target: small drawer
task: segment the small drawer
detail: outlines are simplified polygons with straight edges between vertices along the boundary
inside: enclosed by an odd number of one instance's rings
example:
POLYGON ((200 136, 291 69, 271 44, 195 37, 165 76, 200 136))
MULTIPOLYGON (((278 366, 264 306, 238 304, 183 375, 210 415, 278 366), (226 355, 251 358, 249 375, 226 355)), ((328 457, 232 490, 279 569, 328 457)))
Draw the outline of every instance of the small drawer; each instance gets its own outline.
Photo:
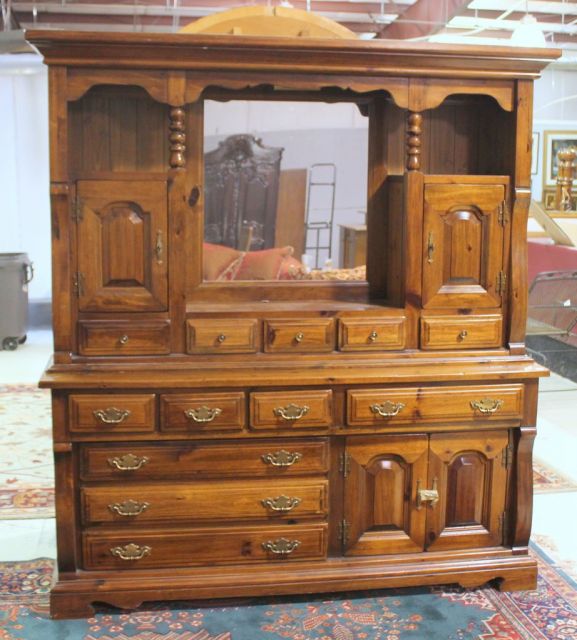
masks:
POLYGON ((88 532, 83 533, 84 569, 139 569, 237 563, 243 564, 255 562, 287 561, 325 558, 327 548, 327 524, 320 523, 312 525, 219 527, 190 530, 164 530, 144 531, 132 530, 126 533, 88 532))
POLYGON ((81 490, 83 524, 116 523, 122 522, 135 523, 186 521, 199 522, 212 520, 217 521, 323 518, 327 515, 328 484, 326 479, 292 481, 263 479, 239 481, 196 481, 192 484, 175 484, 164 485, 139 483, 131 486, 126 485, 115 487, 86 487, 81 490))
POLYGON ((155 394, 131 395, 114 395, 110 394, 84 395, 69 396, 69 430, 74 433, 143 432, 153 432, 155 428, 155 394))
POLYGON ((230 320, 217 318, 213 319, 187 319, 187 352, 191 354, 220 354, 243 353, 253 353, 258 350, 257 333, 258 321, 254 319, 240 319, 230 320))
POLYGON ((251 394, 250 405, 250 424, 253 429, 285 429, 330 427, 333 422, 332 391, 328 390, 318 391, 274 392, 256 392, 251 394))
POLYGON ((267 320, 264 323, 264 330, 265 340, 264 351, 274 353, 319 352, 331 352, 334 348, 334 321, 330 319, 267 320))
POLYGON ((339 351, 367 351, 394 350, 403 349, 405 345, 405 317, 398 317, 384 318, 380 317, 371 319, 363 318, 339 318, 339 351))
POLYGON ((329 447, 326 439, 305 440, 301 439, 276 440, 257 442, 198 443, 126 444, 86 445, 82 447, 80 459, 81 474, 82 480, 148 480, 207 477, 228 478, 277 477, 322 474, 327 473, 329 460, 329 447))
POLYGON ((104 355, 123 356, 146 355, 165 355, 170 353, 170 322, 132 322, 85 321, 78 323, 79 345, 79 354, 87 356, 100 356, 104 355))
POLYGON ((374 389, 352 390, 347 391, 347 424, 351 426, 380 426, 441 421, 445 423, 465 420, 469 421, 520 420, 523 413, 523 396, 524 388, 522 384, 504 385, 461 386, 426 387, 420 388, 414 387, 378 390, 374 389))
POLYGON ((244 392, 231 392, 229 393, 214 393, 175 395, 161 395, 161 430, 167 432, 237 431, 242 430, 245 424, 246 406, 244 392))
POLYGON ((502 346, 502 317, 498 315, 484 315, 482 316, 433 316, 421 318, 421 349, 466 349, 502 346))

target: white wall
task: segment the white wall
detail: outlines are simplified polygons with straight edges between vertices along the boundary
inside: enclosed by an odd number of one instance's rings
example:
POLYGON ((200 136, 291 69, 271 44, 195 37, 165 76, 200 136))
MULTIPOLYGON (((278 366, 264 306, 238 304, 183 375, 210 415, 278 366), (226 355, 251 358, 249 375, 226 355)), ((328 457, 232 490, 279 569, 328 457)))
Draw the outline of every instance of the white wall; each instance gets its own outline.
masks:
POLYGON ((31 298, 46 299, 51 298, 49 181, 47 74, 38 57, 26 54, 0 56, 0 252, 27 252, 35 266, 35 277, 30 285, 29 294, 31 298))

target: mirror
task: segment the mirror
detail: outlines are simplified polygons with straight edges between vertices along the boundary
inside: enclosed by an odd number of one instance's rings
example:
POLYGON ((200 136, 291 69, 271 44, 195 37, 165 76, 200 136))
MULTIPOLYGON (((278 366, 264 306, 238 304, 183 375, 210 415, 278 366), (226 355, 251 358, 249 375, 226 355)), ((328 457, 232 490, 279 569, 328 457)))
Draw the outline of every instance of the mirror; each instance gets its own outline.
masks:
POLYGON ((236 281, 365 280, 368 143, 368 120, 353 102, 332 103, 252 100, 232 100, 225 102, 206 100, 204 106, 205 201, 203 267, 205 281, 236 281))

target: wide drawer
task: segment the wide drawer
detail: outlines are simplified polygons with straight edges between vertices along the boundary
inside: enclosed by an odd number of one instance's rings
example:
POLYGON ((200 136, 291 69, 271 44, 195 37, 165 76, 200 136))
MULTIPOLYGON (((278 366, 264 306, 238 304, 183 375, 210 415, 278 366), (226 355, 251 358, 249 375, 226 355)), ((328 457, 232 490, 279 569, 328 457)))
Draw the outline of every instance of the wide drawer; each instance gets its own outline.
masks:
POLYGON ((239 481, 230 480, 219 482, 205 481, 183 484, 178 483, 163 485, 142 483, 110 487, 83 487, 82 492, 82 514, 84 524, 120 522, 139 522, 229 520, 265 520, 273 518, 298 518, 325 517, 327 513, 327 501, 328 485, 325 479, 291 481, 283 480, 262 479, 239 481))
POLYGON ((187 319, 187 352, 193 354, 208 354, 253 353, 257 351, 258 343, 257 335, 258 321, 254 319, 245 319, 241 318, 230 320, 216 318, 214 319, 187 319))
POLYGON ((246 406, 244 392, 229 392, 227 393, 211 393, 176 395, 163 395, 160 400, 161 406, 161 430, 168 432, 237 431, 241 430, 245 424, 246 406))
POLYGON ((384 318, 379 317, 375 318, 340 318, 339 323, 339 351, 372 351, 404 349, 405 344, 405 325, 406 319, 402 317, 384 318))
POLYGON ((152 432, 155 428, 155 394, 115 395, 110 394, 86 395, 78 394, 69 396, 69 428, 71 432, 89 432, 93 433, 124 432, 152 432))
POLYGON ((79 322, 79 353, 88 356, 110 355, 119 356, 150 355, 165 355, 170 353, 170 325, 168 321, 157 322, 147 321, 136 322, 136 321, 124 322, 92 321, 79 322))
POLYGON ((501 315, 465 316, 452 315, 450 316, 433 316, 421 318, 421 349, 466 349, 502 346, 502 319, 501 315))
POLYGON ((319 319, 269 320, 264 321, 264 331, 265 341, 264 348, 265 352, 286 353, 311 352, 328 352, 334 350, 334 321, 329 318, 319 319))
POLYGON ((441 421, 445 422, 466 420, 485 421, 521 419, 523 412, 523 396, 524 388, 522 384, 501 385, 421 387, 351 390, 347 391, 347 424, 351 426, 373 426, 432 421, 441 421))
POLYGON ((84 568, 89 569, 136 569, 190 566, 208 564, 240 563, 320 559, 326 557, 327 537, 327 525, 320 523, 312 525, 260 526, 209 528, 181 531, 162 530, 145 532, 132 531, 124 533, 88 532, 83 533, 83 546, 84 568))
POLYGON ((292 439, 263 442, 192 443, 147 445, 136 443, 129 445, 86 445, 82 447, 80 459, 82 478, 86 480, 102 480, 122 478, 140 480, 191 477, 243 478, 250 477, 277 477, 297 475, 322 474, 328 470, 329 450, 327 439, 313 440, 292 439))
POLYGON ((276 392, 253 392, 250 397, 250 424, 252 429, 288 429, 329 427, 333 423, 332 390, 320 390, 318 391, 276 392))

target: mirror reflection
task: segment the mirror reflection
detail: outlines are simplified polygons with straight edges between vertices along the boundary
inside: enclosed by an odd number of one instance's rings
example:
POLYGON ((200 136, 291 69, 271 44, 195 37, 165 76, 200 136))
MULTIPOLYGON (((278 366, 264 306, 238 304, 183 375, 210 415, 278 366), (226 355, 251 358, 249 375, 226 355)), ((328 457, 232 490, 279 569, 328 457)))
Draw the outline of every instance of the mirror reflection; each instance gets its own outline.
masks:
POLYGON ((205 206, 203 268, 205 281, 296 280, 365 280, 368 137, 368 121, 355 103, 336 103, 255 101, 234 100, 226 102, 206 100, 204 121, 205 179, 205 206))

